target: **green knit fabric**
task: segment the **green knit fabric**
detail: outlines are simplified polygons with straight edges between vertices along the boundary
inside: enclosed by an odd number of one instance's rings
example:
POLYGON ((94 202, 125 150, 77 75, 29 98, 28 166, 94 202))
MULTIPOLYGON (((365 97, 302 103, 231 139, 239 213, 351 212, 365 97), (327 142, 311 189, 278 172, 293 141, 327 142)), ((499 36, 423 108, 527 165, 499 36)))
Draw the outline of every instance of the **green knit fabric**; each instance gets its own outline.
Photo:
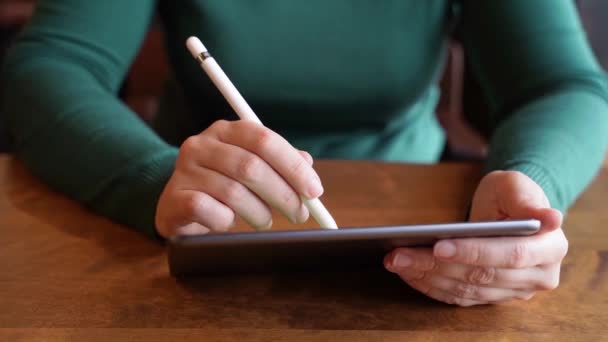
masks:
POLYGON ((445 138, 433 114, 439 94, 435 85, 444 60, 446 39, 456 12, 462 26, 466 52, 488 98, 495 129, 486 170, 506 169, 523 171, 542 186, 556 209, 566 209, 592 178, 601 163, 608 141, 608 90, 605 77, 591 53, 571 0, 458 1, 436 0, 374 0, 244 1, 240 0, 122 1, 40 0, 35 16, 3 65, 1 109, 17 154, 42 180, 103 215, 153 235, 156 202, 173 169, 178 149, 174 146, 219 118, 234 118, 234 114, 183 46, 187 36, 198 35, 266 125, 282 134, 296 146, 309 151, 317 158, 366 159, 431 163, 438 160, 445 138), (166 31, 166 44, 174 76, 153 129, 147 126, 117 98, 117 92, 157 10, 166 31))

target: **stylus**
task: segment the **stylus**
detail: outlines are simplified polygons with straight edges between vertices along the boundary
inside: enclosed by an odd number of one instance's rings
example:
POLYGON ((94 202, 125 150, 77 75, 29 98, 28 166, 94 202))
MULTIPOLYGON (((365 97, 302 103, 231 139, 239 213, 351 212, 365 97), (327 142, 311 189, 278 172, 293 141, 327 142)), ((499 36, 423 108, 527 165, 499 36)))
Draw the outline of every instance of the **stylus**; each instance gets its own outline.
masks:
MULTIPOLYGON (((262 123, 242 96, 215 60, 209 53, 200 40, 196 37, 189 37, 186 42, 186 46, 192 55, 199 63, 203 69, 236 113, 240 119, 254 121, 262 125, 262 123)), ((322 228, 329 229, 337 229, 338 227, 332 216, 318 198, 308 199, 301 196, 303 202, 306 206, 310 213, 322 228)))

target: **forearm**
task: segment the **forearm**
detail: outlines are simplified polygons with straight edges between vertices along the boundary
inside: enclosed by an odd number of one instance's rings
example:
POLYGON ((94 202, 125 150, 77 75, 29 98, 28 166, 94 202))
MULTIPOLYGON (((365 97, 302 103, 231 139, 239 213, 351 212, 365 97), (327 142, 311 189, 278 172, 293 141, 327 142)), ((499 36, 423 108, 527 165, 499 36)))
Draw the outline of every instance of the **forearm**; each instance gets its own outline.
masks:
POLYGON ((604 99, 589 91, 565 89, 540 98, 527 104, 504 120, 497 128, 492 138, 487 166, 488 171, 499 169, 520 171, 528 175, 544 189, 553 207, 562 210, 566 210, 590 182, 602 163, 608 142, 608 104, 604 99))
POLYGON ((588 45, 574 6, 571 0, 512 0, 508 1, 463 1, 463 37, 472 68, 483 88, 495 126, 489 151, 488 170, 501 169, 522 171, 539 183, 547 194, 553 207, 565 210, 592 179, 603 159, 608 139, 608 86, 605 77, 588 45))
POLYGON ((166 144, 112 94, 102 87, 90 73, 84 72, 79 66, 59 60, 34 59, 27 61, 12 61, 4 76, 2 108, 17 154, 37 176, 53 187, 91 208, 95 212, 154 235, 154 213, 157 199, 172 170, 177 150, 166 144))

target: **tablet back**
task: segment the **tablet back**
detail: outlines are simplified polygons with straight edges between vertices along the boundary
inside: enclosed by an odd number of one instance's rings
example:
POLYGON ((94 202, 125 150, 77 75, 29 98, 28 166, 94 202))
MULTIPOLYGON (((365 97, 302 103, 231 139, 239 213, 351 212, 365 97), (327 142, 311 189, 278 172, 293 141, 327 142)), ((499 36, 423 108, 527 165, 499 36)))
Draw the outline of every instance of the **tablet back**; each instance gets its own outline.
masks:
POLYGON ((195 236, 177 236, 170 239, 168 246, 168 255, 170 271, 174 276, 223 274, 236 273, 253 273, 307 271, 372 267, 382 267, 382 261, 385 254, 396 247, 407 246, 430 246, 439 239, 445 238, 513 236, 534 234, 539 228, 541 222, 534 220, 510 221, 401 226, 353 228, 344 228, 337 230, 319 230, 321 229, 212 234, 195 236))

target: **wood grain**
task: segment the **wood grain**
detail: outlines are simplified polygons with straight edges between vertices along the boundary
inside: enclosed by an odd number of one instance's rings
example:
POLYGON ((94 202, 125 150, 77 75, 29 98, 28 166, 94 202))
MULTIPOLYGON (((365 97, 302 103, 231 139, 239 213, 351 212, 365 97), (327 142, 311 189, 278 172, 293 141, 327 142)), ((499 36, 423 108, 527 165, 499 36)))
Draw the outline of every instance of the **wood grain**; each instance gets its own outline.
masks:
MULTIPOLYGON (((530 301, 470 308, 458 308, 434 302, 417 293, 386 272, 371 271, 255 276, 238 276, 177 280, 169 276, 163 246, 127 228, 95 215, 43 185, 27 172, 21 163, 9 156, 0 156, 0 329, 0 340, 178 340, 234 341, 246 339, 263 341, 284 340, 410 340, 600 340, 608 335, 608 232, 608 170, 603 170, 567 216, 565 227, 570 243, 570 251, 564 263, 560 288, 553 292, 539 295, 530 301)), ((461 220, 480 173, 479 165, 469 164, 413 165, 344 161, 319 161, 315 165, 325 183, 324 202, 341 225, 369 225, 443 222, 461 220)), ((276 217, 275 229, 297 229, 284 219, 276 217)))

